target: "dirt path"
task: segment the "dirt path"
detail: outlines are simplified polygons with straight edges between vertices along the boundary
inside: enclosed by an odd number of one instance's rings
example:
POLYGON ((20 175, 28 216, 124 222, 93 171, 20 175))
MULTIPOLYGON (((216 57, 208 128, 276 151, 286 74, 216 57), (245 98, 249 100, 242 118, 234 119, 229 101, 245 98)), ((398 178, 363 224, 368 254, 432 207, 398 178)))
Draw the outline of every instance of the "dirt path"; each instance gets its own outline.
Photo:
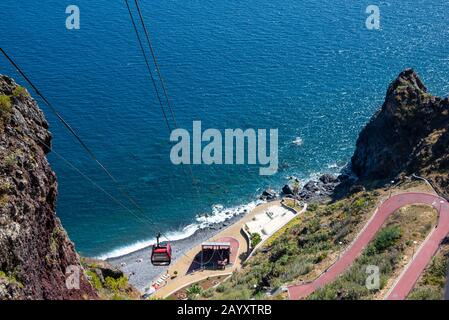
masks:
POLYGON ((349 268, 352 264, 374 237, 389 216, 402 207, 414 204, 425 204, 433 206, 439 213, 439 219, 438 224, 427 238, 397 281, 386 297, 388 299, 404 299, 408 294, 431 259, 438 249, 439 245, 443 239, 449 232, 449 203, 440 197, 431 194, 423 193, 402 193, 404 194, 395 195, 388 199, 381 205, 362 231, 351 245, 348 250, 344 252, 340 259, 334 264, 322 275, 311 283, 294 285, 288 288, 290 299, 303 299, 318 289, 333 281, 340 275, 349 268))

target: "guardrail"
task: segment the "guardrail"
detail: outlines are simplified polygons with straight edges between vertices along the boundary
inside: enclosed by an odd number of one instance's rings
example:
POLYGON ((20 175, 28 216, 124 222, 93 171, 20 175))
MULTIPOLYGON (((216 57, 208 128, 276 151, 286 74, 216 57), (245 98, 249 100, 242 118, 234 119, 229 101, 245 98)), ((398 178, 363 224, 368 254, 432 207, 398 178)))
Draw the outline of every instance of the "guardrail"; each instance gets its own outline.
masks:
POLYGON ((419 176, 414 173, 410 176, 416 179, 425 181, 433 190, 437 195, 449 202, 449 197, 440 193, 435 187, 432 182, 425 178, 421 176, 419 176))

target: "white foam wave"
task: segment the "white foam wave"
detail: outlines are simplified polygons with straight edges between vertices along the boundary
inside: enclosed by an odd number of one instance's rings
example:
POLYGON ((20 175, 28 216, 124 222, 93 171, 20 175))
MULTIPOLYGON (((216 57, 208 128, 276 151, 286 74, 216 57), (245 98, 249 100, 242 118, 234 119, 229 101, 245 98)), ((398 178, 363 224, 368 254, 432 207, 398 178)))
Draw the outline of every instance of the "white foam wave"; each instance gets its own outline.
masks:
POLYGON ((294 140, 291 142, 297 146, 302 146, 304 143, 303 139, 300 137, 296 137, 295 140, 294 140))
MULTIPOLYGON (((161 239, 161 240, 166 242, 167 238, 171 241, 175 241, 185 239, 193 235, 197 230, 206 228, 216 224, 224 222, 238 215, 247 213, 251 211, 259 204, 264 201, 258 200, 244 205, 228 208, 226 208, 219 204, 212 206, 211 212, 206 215, 196 216, 196 222, 185 227, 178 231, 167 232, 161 239)), ((146 240, 138 241, 131 244, 119 247, 96 257, 103 260, 118 257, 140 250, 156 243, 156 238, 146 240)))
MULTIPOLYGON (((106 259, 118 257, 137 251, 152 245, 156 243, 156 238, 151 238, 153 239, 138 241, 131 244, 116 248, 111 251, 101 255, 97 256, 96 258, 104 260, 106 259)), ((167 237, 171 241, 181 240, 189 237, 193 235, 200 227, 196 224, 187 225, 179 231, 168 232, 165 234, 166 238, 163 236, 161 237, 161 241, 165 241, 167 237)))
POLYGON ((216 224, 224 222, 236 216, 247 213, 251 211, 259 204, 264 201, 258 200, 257 201, 253 201, 245 205, 235 206, 236 207, 225 208, 223 205, 219 204, 212 206, 212 211, 210 214, 197 216, 196 220, 200 228, 206 228, 216 224))

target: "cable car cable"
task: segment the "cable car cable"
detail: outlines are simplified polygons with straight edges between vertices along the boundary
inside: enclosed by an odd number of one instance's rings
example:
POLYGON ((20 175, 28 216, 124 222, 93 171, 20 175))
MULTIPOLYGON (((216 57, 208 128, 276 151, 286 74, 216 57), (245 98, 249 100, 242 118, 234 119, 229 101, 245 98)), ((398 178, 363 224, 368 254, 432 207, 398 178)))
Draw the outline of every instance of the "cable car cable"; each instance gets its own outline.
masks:
MULTIPOLYGON (((143 217, 149 221, 153 226, 156 225, 148 216, 146 216, 145 212, 140 206, 132 197, 127 190, 122 187, 120 183, 109 171, 98 159, 93 152, 64 118, 60 114, 57 109, 53 106, 39 90, 30 79, 24 72, 4 50, 0 46, 0 51, 21 75, 50 109, 64 125, 69 131, 77 140, 85 150, 88 154, 100 167, 107 175, 116 185, 121 193, 142 213, 143 217)), ((162 235, 169 241, 171 240, 161 232, 162 235)))
MULTIPOLYGON (((47 149, 53 153, 80 175, 94 186, 110 198, 110 199, 121 207, 128 211, 129 213, 133 215, 140 221, 148 224, 148 222, 144 220, 135 214, 125 205, 119 200, 116 198, 88 176, 84 173, 71 162, 63 156, 57 152, 49 145, 43 140, 38 137, 36 137, 42 145, 44 145, 47 149)), ((19 138, 21 141, 25 143, 25 141, 19 138)))
MULTIPOLYGON (((144 31, 146 40, 158 75, 159 80, 163 89, 164 94, 166 102, 171 114, 172 119, 175 125, 175 128, 178 128, 178 126, 174 112, 169 99, 168 92, 164 79, 161 72, 149 34, 140 6, 137 0, 134 0, 138 13, 141 24, 144 31)), ((192 185, 196 192, 196 196, 198 200, 199 197, 199 191, 196 187, 195 177, 192 170, 190 166, 188 166, 192 182, 192 185)), ((135 26, 135 23, 129 7, 128 0, 124 0, 127 4, 128 10, 134 26, 135 26)), ((142 47, 139 35, 136 26, 134 29, 138 37, 140 46, 142 47)), ((144 52, 144 57, 146 60, 146 56, 144 52)))
POLYGON ((127 8, 133 27, 134 30, 138 40, 139 45, 143 55, 148 72, 155 91, 162 112, 166 123, 166 125, 170 132, 172 131, 164 108, 163 107, 162 101, 152 72, 147 58, 146 53, 141 40, 132 12, 129 5, 128 0, 125 0, 125 1, 127 8))
POLYGON ((164 79, 162 76, 158 62, 152 45, 151 42, 148 30, 145 23, 144 18, 141 11, 140 6, 137 0, 134 0, 139 16, 145 35, 151 54, 157 73, 161 83, 166 101, 176 128, 178 128, 178 127, 174 113, 170 103, 170 100, 168 95, 168 91, 166 87, 164 79))
MULTIPOLYGON (((145 22, 138 0, 134 0, 142 27, 144 31, 146 40, 158 75, 159 80, 161 84, 167 105, 169 109, 174 123, 176 128, 178 127, 175 115, 172 107, 170 101, 167 88, 159 66, 158 60, 157 60, 154 48, 152 44, 148 29, 145 22)), ((199 204, 199 191, 196 184, 193 172, 191 167, 189 165, 189 170, 192 182, 192 185, 195 191, 195 196, 199 204)), ((134 20, 129 7, 128 0, 124 0, 127 4, 128 9, 130 16, 133 21, 134 29, 139 39, 139 43, 142 49, 140 37, 137 33, 138 33, 134 20)), ((205 221, 207 227, 209 222, 207 220, 208 216, 206 212, 205 217, 205 221)), ((146 60, 146 56, 144 53, 144 57, 146 60)), ((183 171, 184 175, 186 173, 183 171)))

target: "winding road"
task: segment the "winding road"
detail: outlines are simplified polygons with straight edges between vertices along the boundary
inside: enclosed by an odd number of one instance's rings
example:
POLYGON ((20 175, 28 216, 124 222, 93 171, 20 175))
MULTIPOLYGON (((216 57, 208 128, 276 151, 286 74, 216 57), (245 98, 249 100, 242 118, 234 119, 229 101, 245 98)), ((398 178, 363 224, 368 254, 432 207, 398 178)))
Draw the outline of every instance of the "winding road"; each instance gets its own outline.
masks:
POLYGON ((405 268, 385 298, 388 300, 402 300, 406 298, 421 274, 437 251, 441 242, 449 232, 449 203, 444 199, 436 195, 424 193, 402 193, 391 197, 380 206, 347 250, 343 253, 338 261, 331 266, 328 270, 315 280, 309 283, 299 284, 288 287, 289 298, 295 300, 305 298, 316 290, 333 281, 350 267, 356 259, 375 236, 389 216, 399 209, 407 205, 420 204, 426 204, 434 207, 439 213, 438 225, 432 230, 413 257, 411 261, 405 268))

